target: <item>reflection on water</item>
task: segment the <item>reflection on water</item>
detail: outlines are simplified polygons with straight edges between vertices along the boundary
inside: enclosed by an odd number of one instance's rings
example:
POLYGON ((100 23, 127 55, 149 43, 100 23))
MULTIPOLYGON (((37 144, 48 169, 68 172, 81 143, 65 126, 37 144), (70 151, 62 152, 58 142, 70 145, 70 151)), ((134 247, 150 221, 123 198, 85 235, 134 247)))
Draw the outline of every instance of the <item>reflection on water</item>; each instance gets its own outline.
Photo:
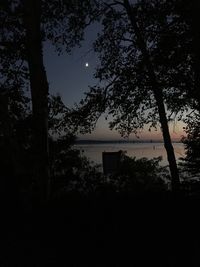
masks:
MULTIPOLYGON (((168 165, 166 152, 163 143, 111 143, 107 143, 105 144, 87 144, 75 145, 75 149, 80 149, 81 153, 87 157, 93 162, 98 164, 102 164, 102 152, 112 152, 121 150, 126 152, 127 155, 133 157, 140 158, 145 157, 151 159, 155 157, 157 157, 162 156, 162 160, 160 164, 163 165, 168 165)), ((183 144, 181 143, 174 143, 173 145, 175 153, 176 158, 178 161, 180 157, 184 157, 185 153, 183 144)))

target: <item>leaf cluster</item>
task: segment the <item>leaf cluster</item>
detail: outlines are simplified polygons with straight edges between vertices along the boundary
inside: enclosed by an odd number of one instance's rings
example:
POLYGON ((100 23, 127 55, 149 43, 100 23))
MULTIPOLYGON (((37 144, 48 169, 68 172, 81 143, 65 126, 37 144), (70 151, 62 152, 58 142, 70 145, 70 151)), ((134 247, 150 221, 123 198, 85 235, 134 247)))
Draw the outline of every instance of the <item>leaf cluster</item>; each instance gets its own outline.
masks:
POLYGON ((110 182, 114 184, 118 192, 123 192, 140 193, 167 190, 167 185, 169 177, 168 176, 168 172, 166 168, 159 165, 159 163, 162 159, 161 157, 155 158, 150 160, 146 158, 137 159, 133 157, 124 156, 120 164, 118 172, 114 175, 110 177, 110 182))

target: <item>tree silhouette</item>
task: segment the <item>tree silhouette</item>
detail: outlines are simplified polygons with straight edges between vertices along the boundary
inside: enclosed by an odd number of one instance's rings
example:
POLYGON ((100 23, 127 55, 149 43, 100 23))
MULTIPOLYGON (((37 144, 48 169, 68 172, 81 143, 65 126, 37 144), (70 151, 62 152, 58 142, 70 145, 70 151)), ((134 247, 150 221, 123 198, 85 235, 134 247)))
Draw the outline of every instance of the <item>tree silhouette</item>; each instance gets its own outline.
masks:
POLYGON ((32 120, 34 139, 33 163, 35 167, 35 175, 37 179, 40 190, 40 196, 42 201, 46 199, 48 195, 49 171, 48 125, 48 83, 43 60, 43 42, 49 40, 56 48, 60 54, 63 49, 69 52, 73 46, 79 44, 83 38, 84 28, 92 21, 94 14, 92 11, 92 1, 57 1, 27 0, 29 1, 22 0, 14 1, 10 0, 1 2, 1 10, 0 14, 1 24, 1 31, 0 48, 2 52, 1 62, 2 64, 1 70, 2 80, 2 88, 8 88, 8 84, 13 86, 17 81, 24 90, 24 84, 27 80, 30 84, 32 105, 32 112, 33 116, 32 120))
MULTIPOLYGON (((175 91, 171 90, 171 97, 169 97, 168 91, 176 85, 176 80, 170 79, 172 67, 167 65, 162 54, 166 56, 168 47, 165 42, 166 48, 160 44, 163 34, 169 34, 167 29, 171 21, 167 19, 168 11, 162 2, 152 1, 144 1, 132 4, 127 1, 111 1, 102 3, 101 7, 104 12, 102 20, 103 29, 94 45, 95 51, 99 53, 100 63, 95 75, 102 83, 91 88, 90 92, 86 94, 86 98, 80 104, 80 120, 76 123, 83 127, 82 131, 89 131, 94 127, 96 122, 99 117, 106 109, 114 118, 110 125, 120 131, 122 135, 127 133, 136 132, 147 123, 151 123, 151 126, 155 126, 159 121, 161 126, 163 135, 164 142, 167 153, 172 180, 172 188, 176 191, 179 186, 179 176, 168 126, 168 120, 165 107, 168 103, 168 99, 172 102, 171 98, 175 95, 175 91), (167 75, 164 74, 166 69, 168 70, 167 75), (151 19, 157 16, 156 20, 151 19), (166 83, 170 80, 170 83, 166 83)), ((174 98, 178 101, 180 94, 174 98)), ((175 45, 170 47, 170 50, 174 49, 175 45)))
POLYGON ((135 19, 136 14, 133 8, 130 4, 128 0, 124 0, 124 5, 131 22, 131 24, 135 32, 136 37, 137 41, 136 41, 144 59, 144 62, 148 73, 150 86, 152 87, 152 89, 156 102, 156 104, 158 108, 159 117, 163 135, 164 143, 167 154, 170 170, 172 178, 172 187, 175 191, 176 190, 178 189, 179 179, 178 169, 177 168, 175 156, 173 148, 171 141, 167 119, 164 103, 164 99, 162 90, 157 79, 153 64, 152 64, 149 52, 148 53, 147 43, 145 39, 142 35, 140 31, 139 27, 135 19))
POLYGON ((196 175, 199 171, 198 165, 199 157, 198 153, 199 141, 198 132, 199 134, 199 118, 200 96, 199 92, 200 82, 199 70, 200 66, 200 56, 199 52, 200 36, 198 27, 199 21, 199 16, 200 6, 198 1, 191 1, 187 3, 184 1, 180 0, 178 1, 171 1, 167 2, 173 15, 170 25, 169 34, 163 38, 162 42, 165 47, 164 43, 166 43, 168 38, 170 38, 170 43, 173 46, 167 45, 166 55, 172 54, 170 68, 172 74, 172 78, 176 81, 174 89, 175 91, 174 97, 168 93, 168 101, 170 109, 177 112, 181 110, 189 111, 189 113, 184 120, 187 126, 185 130, 188 137, 183 138, 183 142, 185 145, 186 153, 186 157, 183 164, 185 169, 192 175, 196 175))

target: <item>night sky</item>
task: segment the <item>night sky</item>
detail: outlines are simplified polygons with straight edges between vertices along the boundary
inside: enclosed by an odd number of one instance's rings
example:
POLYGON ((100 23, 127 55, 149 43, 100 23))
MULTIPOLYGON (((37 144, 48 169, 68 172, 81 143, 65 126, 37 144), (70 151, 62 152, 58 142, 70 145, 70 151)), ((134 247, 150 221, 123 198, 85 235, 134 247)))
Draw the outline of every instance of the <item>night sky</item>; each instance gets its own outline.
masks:
MULTIPOLYGON (((75 102, 78 103, 84 96, 84 92, 88 91, 88 86, 99 82, 93 76, 95 69, 98 64, 98 58, 92 49, 92 44, 95 39, 100 28, 96 23, 86 29, 84 41, 81 44, 81 48, 77 47, 73 48, 71 54, 64 53, 59 56, 55 51, 55 48, 48 43, 44 43, 44 61, 47 73, 50 89, 50 93, 56 94, 60 94, 64 103, 69 107, 73 106, 75 102), (84 65, 88 63, 88 68, 84 65)), ((108 123, 102 115, 99 121, 94 132, 83 136, 79 135, 78 137, 82 139, 104 139, 108 140, 117 139, 121 139, 120 135, 115 131, 109 130, 108 123)), ((150 132, 146 129, 139 133, 140 139, 155 140, 161 140, 162 138, 160 130, 156 131, 153 130, 150 132)), ((181 123, 170 124, 172 139, 179 140, 183 133, 182 129, 184 125, 181 123)), ((135 139, 135 135, 131 135, 129 139, 135 139)))

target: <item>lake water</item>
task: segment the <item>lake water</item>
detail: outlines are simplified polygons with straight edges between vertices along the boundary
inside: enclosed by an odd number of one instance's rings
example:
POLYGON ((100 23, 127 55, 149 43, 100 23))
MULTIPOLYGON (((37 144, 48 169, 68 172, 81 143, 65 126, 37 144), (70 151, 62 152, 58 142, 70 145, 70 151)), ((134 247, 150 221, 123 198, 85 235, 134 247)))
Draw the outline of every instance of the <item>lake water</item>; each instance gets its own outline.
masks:
MULTIPOLYGON (((160 164, 163 166, 168 164, 166 152, 163 143, 106 143, 104 144, 87 144, 75 145, 75 148, 80 150, 82 155, 84 155, 89 158, 93 162, 98 164, 102 164, 102 152, 115 152, 120 150, 125 151, 126 151, 126 155, 133 157, 140 158, 145 157, 149 159, 156 157, 162 156, 162 160, 160 164)), ((177 160, 178 162, 180 157, 184 157, 185 153, 183 144, 181 143, 173 143, 175 154, 177 160)))

